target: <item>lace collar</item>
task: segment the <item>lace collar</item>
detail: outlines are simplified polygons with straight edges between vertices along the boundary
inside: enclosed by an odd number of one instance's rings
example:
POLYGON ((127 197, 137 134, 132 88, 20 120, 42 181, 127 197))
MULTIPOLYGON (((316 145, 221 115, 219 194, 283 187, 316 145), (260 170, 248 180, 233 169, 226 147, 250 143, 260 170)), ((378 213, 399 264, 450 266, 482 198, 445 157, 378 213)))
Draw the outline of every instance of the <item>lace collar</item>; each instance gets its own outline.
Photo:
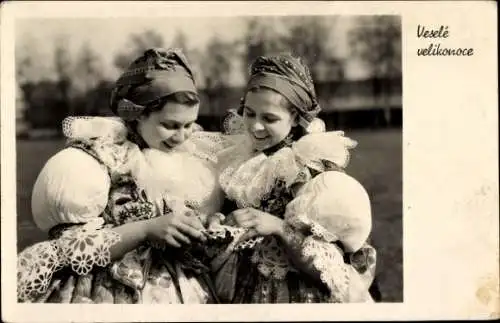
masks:
POLYGON ((332 163, 342 169, 346 167, 349 161, 349 150, 356 146, 356 142, 344 136, 344 132, 328 132, 308 134, 290 145, 286 145, 268 156, 263 152, 253 152, 248 138, 244 135, 235 135, 232 139, 233 145, 219 153, 218 160, 220 171, 219 182, 228 197, 236 202, 239 207, 259 207, 262 199, 270 192, 278 180, 283 180, 288 187, 300 179, 301 172, 307 167, 320 173, 326 170, 325 161, 332 163))

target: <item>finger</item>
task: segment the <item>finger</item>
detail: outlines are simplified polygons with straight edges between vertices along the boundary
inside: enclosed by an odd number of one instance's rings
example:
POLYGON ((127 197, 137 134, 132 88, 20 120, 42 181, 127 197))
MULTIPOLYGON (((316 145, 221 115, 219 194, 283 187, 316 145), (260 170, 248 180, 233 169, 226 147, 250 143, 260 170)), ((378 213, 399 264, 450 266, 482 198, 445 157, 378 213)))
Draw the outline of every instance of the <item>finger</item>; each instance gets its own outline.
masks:
POLYGON ((204 230, 204 226, 203 225, 199 219, 195 217, 185 217, 181 218, 181 223, 187 224, 188 225, 196 229, 200 230, 204 230))
POLYGON ((240 226, 244 228, 250 228, 254 227, 257 223, 256 219, 252 219, 246 220, 239 223, 240 226))
POLYGON ((178 231, 174 231, 171 235, 175 238, 176 241, 181 242, 185 244, 191 244, 191 240, 185 235, 182 233, 178 231))
POLYGON ((166 236, 165 239, 166 242, 170 245, 174 247, 180 248, 182 246, 171 236, 166 236))
POLYGON ((189 217, 196 217, 197 213, 192 209, 189 208, 184 211, 183 215, 189 217))
POLYGON ((250 214, 244 214, 240 216, 235 218, 237 224, 240 225, 245 222, 253 220, 254 218, 255 217, 250 214))
POLYGON ((211 216, 208 221, 208 225, 222 224, 221 223, 221 219, 219 217, 215 216, 211 216))
POLYGON ((218 218, 214 218, 216 219, 211 219, 207 225, 207 228, 217 228, 222 226, 221 220, 218 218))
POLYGON ((245 208, 241 209, 238 209, 232 212, 231 215, 235 216, 235 217, 243 215, 249 213, 249 209, 245 208))
POLYGON ((259 235, 258 232, 252 229, 244 233, 239 239, 240 242, 247 240, 248 240, 255 237, 259 235))
POLYGON ((226 217, 226 219, 222 222, 225 224, 229 226, 236 226, 237 224, 235 220, 234 216, 230 215, 226 217))
POLYGON ((201 231, 194 228, 184 223, 179 223, 179 224, 175 226, 179 229, 178 230, 185 234, 189 235, 189 236, 197 239, 202 241, 206 241, 206 237, 204 235, 201 231))

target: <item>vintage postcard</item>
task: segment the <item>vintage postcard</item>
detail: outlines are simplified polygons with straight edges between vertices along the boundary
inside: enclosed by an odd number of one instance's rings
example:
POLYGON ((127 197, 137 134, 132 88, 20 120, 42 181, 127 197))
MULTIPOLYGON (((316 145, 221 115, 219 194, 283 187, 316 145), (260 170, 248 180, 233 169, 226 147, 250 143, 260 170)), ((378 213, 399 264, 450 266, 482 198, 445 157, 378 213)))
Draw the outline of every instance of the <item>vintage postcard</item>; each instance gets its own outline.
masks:
POLYGON ((13 322, 247 321, 499 319, 499 240, 497 3, 488 1, 407 2, 385 1, 263 1, 19 2, 9 1, 1 6, 1 132, 2 320, 13 322))

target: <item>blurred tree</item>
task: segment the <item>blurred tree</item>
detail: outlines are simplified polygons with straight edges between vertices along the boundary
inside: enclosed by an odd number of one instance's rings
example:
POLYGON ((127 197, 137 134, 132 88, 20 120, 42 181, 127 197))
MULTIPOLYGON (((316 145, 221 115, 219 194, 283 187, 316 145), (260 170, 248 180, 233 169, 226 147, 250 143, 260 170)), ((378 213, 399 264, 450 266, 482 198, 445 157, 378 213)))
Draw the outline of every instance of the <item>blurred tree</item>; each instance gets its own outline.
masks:
POLYGON ((36 84, 49 75, 49 70, 46 65, 47 59, 40 53, 37 39, 30 34, 24 34, 20 43, 16 43, 15 53, 16 65, 16 80, 20 93, 20 100, 15 103, 19 105, 20 122, 29 121, 27 115, 29 114, 29 110, 34 106, 35 102, 33 94, 36 88, 36 84))
POLYGON ((35 52, 30 51, 28 46, 26 44, 21 48, 16 48, 16 79, 17 83, 16 100, 16 130, 21 132, 25 129, 17 129, 17 126, 27 122, 27 115, 29 114, 29 110, 32 104, 32 100, 33 86, 31 86, 34 81, 33 73, 34 69, 34 62, 38 61, 33 58, 31 54, 35 52))
POLYGON ((205 50, 205 53, 201 67, 203 75, 204 86, 209 105, 209 114, 218 114, 215 110, 218 105, 219 100, 224 100, 224 90, 230 86, 230 79, 232 66, 232 62, 237 54, 236 44, 231 42, 224 42, 216 35, 210 39, 205 50))
POLYGON ((182 31, 183 30, 178 30, 172 42, 171 47, 174 48, 179 48, 187 53, 189 50, 188 42, 187 37, 182 31))
POLYGON ((31 104, 25 112, 25 117, 27 121, 32 129, 53 129, 59 131, 61 130, 61 122, 67 114, 67 108, 61 94, 59 82, 55 82, 50 80, 43 80, 35 83, 28 83, 23 86, 25 89, 31 93, 31 104))
POLYGON ((401 78, 401 21, 399 16, 362 16, 357 19, 357 24, 349 33, 349 43, 352 55, 358 58, 365 63, 370 72, 373 79, 373 88, 374 96, 379 99, 384 111, 384 121, 388 126, 391 122, 390 106, 388 100, 388 95, 391 91, 390 82, 383 81, 392 78, 401 78))
POLYGON ((278 24, 279 20, 266 17, 253 17, 248 19, 247 24, 246 33, 243 38, 243 44, 244 48, 243 53, 244 73, 245 77, 248 77, 248 69, 252 62, 259 56, 266 55, 275 54, 286 50, 288 44, 283 34, 279 32, 278 24))
POLYGON ((189 63, 190 63, 191 67, 197 86, 203 85, 203 76, 201 70, 201 63, 203 59, 202 51, 198 49, 190 47, 187 36, 179 29, 176 34, 171 44, 170 48, 177 48, 181 49, 184 54, 187 58, 189 63))
POLYGON ((29 82, 34 83, 39 81, 42 79, 47 78, 51 71, 50 60, 44 55, 45 53, 41 52, 38 38, 34 37, 30 34, 24 34, 19 43, 16 41, 15 51, 16 71, 16 81, 20 84, 24 84, 29 82))
POLYGON ((203 73, 204 53, 202 50, 195 48, 188 48, 188 50, 184 51, 191 66, 195 81, 197 87, 204 88, 205 81, 203 73))
POLYGON ((247 29, 242 41, 245 77, 248 77, 248 66, 259 56, 276 54, 282 52, 288 52, 295 56, 301 57, 310 69, 319 95, 326 95, 331 96, 336 89, 332 84, 337 84, 344 78, 344 61, 337 57, 333 49, 334 43, 333 32, 336 19, 321 17, 253 17, 247 20, 247 29), (328 87, 321 84, 328 81, 328 87))
POLYGON ((133 34, 130 36, 128 50, 117 55, 114 60, 114 65, 120 70, 124 70, 131 64, 133 60, 139 57, 145 50, 149 48, 160 47, 164 47, 164 40, 162 36, 158 33, 153 30, 146 30, 144 33, 133 34))
POLYGON ((61 36, 56 40, 54 50, 54 66, 55 78, 60 100, 52 108, 55 110, 53 114, 55 118, 63 119, 66 114, 73 115, 72 107, 73 109, 72 101, 72 88, 73 84, 72 79, 73 70, 68 47, 68 38, 65 36, 61 36))
POLYGON ((36 78, 34 74, 35 74, 36 67, 35 64, 39 61, 34 57, 36 52, 31 51, 30 48, 32 46, 26 46, 20 50, 16 50, 16 56, 15 54, 16 60, 16 76, 17 82, 21 85, 30 82, 34 82, 36 78))
POLYGON ((100 85, 104 78, 102 71, 102 67, 99 55, 97 55, 88 42, 85 42, 82 46, 78 55, 75 71, 76 78, 74 79, 75 86, 82 97, 76 109, 75 113, 81 115, 95 115, 99 113, 100 108, 97 104, 98 99, 96 96, 96 88, 100 85))
POLYGON ((310 68, 313 79, 318 81, 322 81, 326 78, 333 79, 337 79, 343 76, 341 61, 334 57, 333 50, 328 46, 332 43, 333 27, 336 20, 331 17, 311 16, 305 17, 287 17, 284 21, 288 27, 288 34, 286 35, 285 42, 289 51, 296 56, 300 56, 310 68))

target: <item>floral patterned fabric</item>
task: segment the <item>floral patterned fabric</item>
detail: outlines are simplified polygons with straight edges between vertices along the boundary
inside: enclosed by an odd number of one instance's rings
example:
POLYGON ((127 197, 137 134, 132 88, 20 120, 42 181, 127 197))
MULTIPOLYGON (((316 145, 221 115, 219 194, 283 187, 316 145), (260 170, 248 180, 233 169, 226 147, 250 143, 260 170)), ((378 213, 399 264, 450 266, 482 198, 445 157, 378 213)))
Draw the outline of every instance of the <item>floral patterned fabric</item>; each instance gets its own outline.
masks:
MULTIPOLYGON (((46 230, 50 229, 50 239, 27 248, 18 255, 18 301, 23 302, 93 303, 211 303, 217 300, 209 275, 209 269, 205 264, 209 249, 220 243, 226 244, 232 235, 224 230, 209 232, 207 245, 196 244, 188 249, 176 249, 167 247, 162 243, 146 242, 113 262, 110 258, 112 246, 121 238, 112 228, 131 222, 148 219, 163 214, 168 214, 181 203, 183 208, 188 209, 201 216, 213 201, 212 208, 217 209, 217 199, 210 200, 214 195, 209 172, 203 176, 204 180, 190 196, 190 187, 177 187, 180 192, 179 197, 161 199, 151 198, 145 169, 151 166, 148 160, 135 144, 126 140, 126 132, 115 119, 101 118, 87 118, 64 124, 68 139, 67 148, 59 154, 70 159, 60 158, 49 161, 33 194, 38 207, 34 220, 46 230), (105 191, 107 204, 101 206, 89 215, 84 203, 92 203, 94 196, 101 196, 105 191), (67 179, 63 173, 77 166, 87 165, 72 179, 67 179), (94 177, 94 181, 85 182, 87 176, 94 177), (109 187, 98 183, 106 183, 106 177, 110 183, 109 187), (87 164, 78 163, 86 158, 87 164), (82 197, 76 193, 90 194, 82 197), (99 172, 101 165, 106 172, 99 172), (95 161, 89 162, 89 157, 95 161), (199 210, 195 207, 205 207, 199 210), (79 183, 85 187, 78 187, 79 183)), ((185 176, 196 177, 195 170, 185 176)), ((195 165, 196 161, 190 158, 189 165, 195 165)), ((186 152, 184 156, 193 155, 186 152)))
POLYGON ((342 133, 324 133, 305 136, 300 140, 269 155, 252 152, 244 142, 244 136, 234 137, 235 145, 220 154, 219 161, 221 168, 220 183, 228 198, 234 202, 236 208, 253 207, 283 219, 287 233, 285 242, 273 236, 266 236, 253 247, 240 250, 234 247, 227 251, 222 265, 218 263, 214 267, 217 292, 223 301, 235 303, 347 302, 372 302, 368 290, 374 275, 376 255, 374 249, 366 243, 371 227, 371 214, 366 193, 360 185, 342 171, 348 162, 348 150, 354 146, 342 133), (296 268, 286 250, 284 242, 298 250, 301 260, 320 273, 319 277, 312 277, 296 268), (361 206, 353 207, 357 202, 361 206))

